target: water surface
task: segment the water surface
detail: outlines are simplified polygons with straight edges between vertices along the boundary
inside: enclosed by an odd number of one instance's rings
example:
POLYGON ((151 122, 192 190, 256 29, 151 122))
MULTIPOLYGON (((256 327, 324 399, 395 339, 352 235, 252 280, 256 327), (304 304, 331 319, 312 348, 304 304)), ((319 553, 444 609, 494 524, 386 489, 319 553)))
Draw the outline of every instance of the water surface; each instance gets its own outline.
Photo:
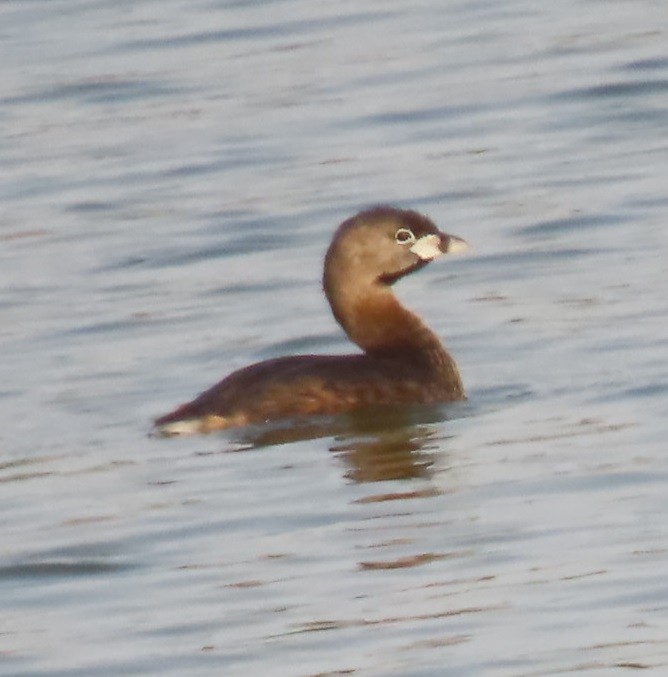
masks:
POLYGON ((8 675, 395 675, 400 676, 664 673, 668 662, 668 566, 667 361, 668 66, 664 4, 650 0, 572 0, 550 5, 525 2, 227 2, 9 2, 0 5, 0 201, 0 599, 0 673, 8 675), (355 417, 166 442, 147 437, 150 420, 245 363, 293 352, 343 352, 350 349, 320 294, 321 257, 336 224, 363 206, 388 201, 427 212, 445 230, 467 238, 473 249, 467 257, 441 261, 398 285, 397 293, 443 337, 460 365, 470 401, 432 412, 406 410, 391 417, 355 417))

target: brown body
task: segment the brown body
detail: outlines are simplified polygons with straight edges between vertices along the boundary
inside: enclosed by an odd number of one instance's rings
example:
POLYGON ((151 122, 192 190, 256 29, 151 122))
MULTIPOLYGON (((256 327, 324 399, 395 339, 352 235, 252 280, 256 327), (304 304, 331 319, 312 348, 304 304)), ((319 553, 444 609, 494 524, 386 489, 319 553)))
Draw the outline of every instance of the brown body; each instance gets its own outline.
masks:
POLYGON ((368 406, 406 404, 428 404, 463 399, 464 391, 456 365, 437 337, 412 313, 403 307, 392 293, 390 285, 401 277, 422 267, 437 255, 463 247, 463 241, 439 232, 431 221, 415 212, 384 207, 379 207, 359 214, 343 223, 336 232, 325 259, 323 286, 335 317, 349 336, 364 352, 360 354, 339 356, 302 355, 278 358, 252 365, 233 373, 189 403, 156 420, 157 432, 167 435, 201 432, 295 416, 338 413, 368 406))

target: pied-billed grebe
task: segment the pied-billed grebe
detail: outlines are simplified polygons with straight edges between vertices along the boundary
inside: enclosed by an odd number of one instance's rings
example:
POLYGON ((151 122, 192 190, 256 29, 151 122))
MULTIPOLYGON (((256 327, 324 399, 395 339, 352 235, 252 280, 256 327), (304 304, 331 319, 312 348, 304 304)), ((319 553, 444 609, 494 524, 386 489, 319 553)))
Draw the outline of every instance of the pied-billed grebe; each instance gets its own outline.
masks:
POLYGON ((297 355, 267 360, 236 371, 192 401, 155 420, 157 434, 166 436, 207 432, 271 420, 305 415, 332 414, 370 406, 406 404, 431 404, 464 399, 464 392, 456 364, 435 335, 417 316, 403 307, 391 291, 391 285, 402 277, 423 267, 439 255, 466 249, 466 243, 458 237, 441 233, 430 219, 414 211, 380 206, 359 213, 339 226, 325 257, 323 281, 324 290, 335 317, 346 333, 364 352, 352 355, 297 355))

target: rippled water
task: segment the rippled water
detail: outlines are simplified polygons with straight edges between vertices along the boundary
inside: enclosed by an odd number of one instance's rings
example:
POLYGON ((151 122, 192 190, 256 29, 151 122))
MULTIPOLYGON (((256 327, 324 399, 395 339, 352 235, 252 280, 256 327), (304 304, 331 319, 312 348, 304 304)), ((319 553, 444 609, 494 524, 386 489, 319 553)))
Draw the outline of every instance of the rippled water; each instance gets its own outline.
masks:
POLYGON ((8 675, 439 675, 615 674, 643 668, 664 675, 668 661, 668 365, 668 230, 668 66, 665 3, 649 0, 422 2, 97 2, 8 0, 0 5, 0 443, 0 673, 8 675), (433 265, 400 285, 397 293, 441 334, 458 360, 470 401, 437 411, 402 411, 378 418, 358 416, 170 442, 146 437, 151 419, 243 364, 286 353, 349 350, 319 291, 321 258, 335 224, 365 205, 388 201, 419 209, 474 246, 470 256, 433 265))

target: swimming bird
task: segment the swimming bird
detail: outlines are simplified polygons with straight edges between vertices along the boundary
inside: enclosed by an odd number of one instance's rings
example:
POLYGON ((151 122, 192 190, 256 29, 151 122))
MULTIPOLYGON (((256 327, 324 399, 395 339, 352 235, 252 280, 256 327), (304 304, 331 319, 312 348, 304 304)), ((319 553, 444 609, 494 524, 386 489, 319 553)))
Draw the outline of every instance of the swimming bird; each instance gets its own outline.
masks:
POLYGON ((439 256, 464 250, 468 246, 461 238, 441 232, 429 218, 415 211, 386 206, 378 206, 363 211, 344 221, 337 229, 324 259, 323 288, 334 316, 350 339, 363 352, 346 355, 299 355, 273 358, 235 371, 191 401, 155 420, 155 433, 162 436, 202 433, 291 417, 339 413, 372 406, 445 403, 466 398, 456 363, 437 337, 419 317, 404 307, 392 292, 392 285, 403 277, 420 269, 439 256))

